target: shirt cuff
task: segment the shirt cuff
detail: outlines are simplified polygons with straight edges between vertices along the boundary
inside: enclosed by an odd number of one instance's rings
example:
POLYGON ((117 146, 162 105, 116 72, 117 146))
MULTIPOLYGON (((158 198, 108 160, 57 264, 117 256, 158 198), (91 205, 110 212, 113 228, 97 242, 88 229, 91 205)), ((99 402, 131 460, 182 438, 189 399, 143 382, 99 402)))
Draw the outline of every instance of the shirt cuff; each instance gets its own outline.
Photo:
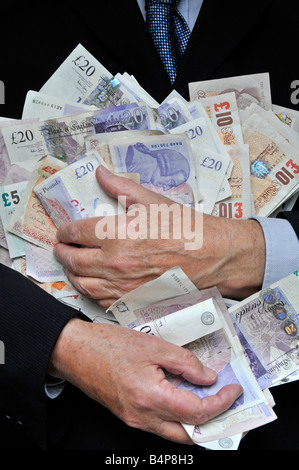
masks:
POLYGON ((287 220, 275 218, 266 218, 252 217, 259 222, 263 230, 266 244, 266 261, 263 285, 263 288, 267 287, 299 269, 299 240, 291 224, 287 220))
POLYGON ((56 379, 48 376, 47 379, 45 386, 45 393, 48 398, 53 399, 54 399, 60 395, 60 394, 63 390, 65 385, 65 381, 63 380, 56 379))

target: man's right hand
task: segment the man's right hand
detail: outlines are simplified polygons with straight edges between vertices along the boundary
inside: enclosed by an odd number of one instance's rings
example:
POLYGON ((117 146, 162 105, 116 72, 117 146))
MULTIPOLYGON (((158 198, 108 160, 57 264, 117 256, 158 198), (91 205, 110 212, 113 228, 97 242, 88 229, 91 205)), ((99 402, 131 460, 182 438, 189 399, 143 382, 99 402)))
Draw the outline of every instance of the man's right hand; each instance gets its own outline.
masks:
POLYGON ((87 395, 106 407, 127 424, 133 427, 156 434, 162 437, 179 443, 192 444, 191 440, 180 423, 193 424, 201 424, 226 411, 242 393, 242 388, 236 384, 223 387, 216 395, 201 399, 191 392, 174 387, 166 378, 164 371, 183 376, 187 380, 195 384, 210 385, 216 381, 217 373, 209 369, 205 368, 192 352, 150 335, 115 325, 89 323, 79 319, 72 319, 63 329, 54 349, 49 366, 48 374, 68 381, 80 389, 87 395))

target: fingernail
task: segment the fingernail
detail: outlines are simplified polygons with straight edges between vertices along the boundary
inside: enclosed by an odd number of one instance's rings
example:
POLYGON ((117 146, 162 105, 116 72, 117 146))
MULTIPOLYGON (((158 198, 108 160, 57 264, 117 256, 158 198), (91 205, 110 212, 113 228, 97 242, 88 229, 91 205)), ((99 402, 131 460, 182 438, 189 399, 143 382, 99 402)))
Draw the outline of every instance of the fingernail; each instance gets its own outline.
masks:
POLYGON ((216 380, 217 376, 217 372, 205 366, 204 365, 203 372, 207 379, 212 381, 216 380))
POLYGON ((104 165, 100 165, 99 170, 102 174, 106 175, 110 175, 111 173, 104 165))

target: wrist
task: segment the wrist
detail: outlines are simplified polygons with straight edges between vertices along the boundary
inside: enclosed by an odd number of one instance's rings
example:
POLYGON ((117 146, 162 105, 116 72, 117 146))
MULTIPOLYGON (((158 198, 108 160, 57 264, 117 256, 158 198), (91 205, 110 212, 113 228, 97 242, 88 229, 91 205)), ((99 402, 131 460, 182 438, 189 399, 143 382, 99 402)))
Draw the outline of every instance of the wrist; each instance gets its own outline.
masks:
POLYGON ((226 225, 224 229, 227 232, 223 234, 223 239, 226 240, 226 249, 227 259, 224 267, 220 284, 220 288, 223 294, 233 296, 234 298, 241 299, 249 296, 262 288, 264 276, 266 259, 266 248, 264 235, 261 225, 255 220, 242 220, 240 221, 225 219, 226 225))
POLYGON ((203 243, 201 248, 194 253, 196 261, 193 264, 193 271, 186 270, 186 273, 196 285, 200 289, 216 286, 223 296, 238 299, 242 299, 254 293, 262 287, 265 269, 266 253, 266 248, 263 230, 259 223, 255 220, 236 220, 224 218, 220 218, 208 215, 204 215, 203 220, 203 243))
POLYGON ((82 328, 86 322, 78 318, 72 318, 63 328, 52 352, 48 366, 47 373, 49 376, 57 378, 64 380, 68 380, 68 376, 70 375, 72 362, 74 359, 73 353, 74 347, 74 343, 78 341, 78 332, 82 331, 82 328))

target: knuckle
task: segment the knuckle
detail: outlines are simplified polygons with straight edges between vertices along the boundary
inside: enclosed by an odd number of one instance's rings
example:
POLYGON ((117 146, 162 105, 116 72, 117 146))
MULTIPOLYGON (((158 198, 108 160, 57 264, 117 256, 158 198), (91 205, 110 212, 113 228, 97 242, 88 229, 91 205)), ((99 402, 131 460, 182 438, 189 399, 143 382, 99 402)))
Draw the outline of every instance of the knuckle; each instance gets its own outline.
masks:
POLYGON ((74 274, 78 273, 78 261, 77 257, 73 254, 70 254, 66 261, 66 265, 68 270, 72 273, 74 274))
POLYGON ((97 290, 93 287, 87 285, 87 279, 83 277, 76 277, 74 284, 77 290, 83 295, 90 298, 96 299, 98 298, 98 294, 97 290))
POLYGON ((122 296, 125 292, 119 288, 119 286, 118 282, 116 282, 109 280, 105 279, 101 279, 101 287, 100 285, 101 291, 101 297, 98 298, 102 301, 106 301, 108 299, 114 299, 116 300, 122 296))
POLYGON ((196 421, 195 426, 196 424, 198 425, 206 423, 211 419, 211 415, 202 413, 203 414, 199 415, 197 420, 196 421))
POLYGON ((222 405, 219 402, 217 395, 213 395, 202 399, 200 405, 201 405, 196 417, 196 424, 202 424, 207 422, 212 418, 220 414, 226 410, 220 406, 222 405))
POLYGON ((143 413, 149 410, 152 406, 153 398, 150 398, 147 391, 144 387, 142 383, 136 383, 136 380, 131 380, 128 385, 128 389, 129 405, 128 409, 134 410, 134 414, 139 414, 143 415, 143 413))
POLYGON ((143 411, 149 408, 148 407, 149 399, 145 397, 145 392, 144 390, 137 387, 137 389, 135 389, 132 401, 133 401, 134 407, 137 410, 141 412, 145 412, 143 411))
POLYGON ((128 178, 123 178, 121 181, 121 185, 122 195, 127 197, 131 195, 132 189, 133 187, 134 189, 134 182, 132 185, 132 181, 128 178))
POLYGON ((125 408, 123 409, 123 413, 122 418, 125 422, 125 423, 131 427, 136 428, 143 429, 146 424, 144 421, 144 409, 142 405, 140 404, 139 399, 133 397, 134 394, 132 392, 129 402, 125 408))
POLYGON ((73 285, 75 286, 75 287, 81 294, 86 295, 87 293, 87 291, 84 285, 84 283, 83 278, 77 277, 76 277, 71 280, 73 285))
POLYGON ((68 227, 68 233, 71 243, 79 243, 80 239, 80 231, 78 225, 78 224, 71 222, 68 227))
POLYGON ((115 299, 105 300, 98 300, 98 303, 102 308, 107 309, 118 299, 116 297, 115 299))
POLYGON ((144 428, 144 424, 141 419, 137 419, 139 418, 128 410, 125 410, 124 413, 123 417, 123 421, 129 426, 133 428, 143 429, 144 428))
POLYGON ((198 364, 199 361, 198 360, 194 353, 190 350, 186 348, 183 348, 182 354, 184 355, 184 362, 190 365, 198 364))
POLYGON ((68 257, 66 260, 66 265, 69 271, 74 274, 77 275, 82 275, 86 271, 86 267, 89 265, 90 261, 90 257, 86 256, 81 252, 79 248, 73 248, 68 255, 68 257))
POLYGON ((123 295, 129 292, 134 290, 141 285, 141 281, 133 280, 119 280, 115 289, 114 293, 117 293, 123 295))
POLYGON ((154 428, 150 430, 153 432, 159 436, 160 436, 167 439, 174 440, 172 435, 171 435, 167 429, 167 425, 164 421, 160 420, 156 420, 154 424, 154 428))

